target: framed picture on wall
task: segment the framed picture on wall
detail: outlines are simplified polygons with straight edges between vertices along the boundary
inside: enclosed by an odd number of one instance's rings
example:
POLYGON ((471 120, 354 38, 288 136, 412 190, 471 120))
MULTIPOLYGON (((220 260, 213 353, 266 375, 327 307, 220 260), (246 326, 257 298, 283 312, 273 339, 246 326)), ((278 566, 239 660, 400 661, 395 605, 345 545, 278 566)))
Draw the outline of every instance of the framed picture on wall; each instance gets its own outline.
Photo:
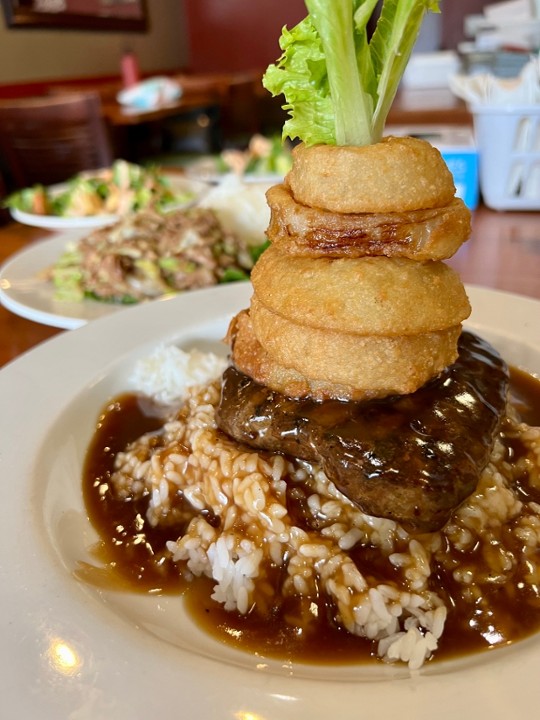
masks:
POLYGON ((148 16, 146 0, 1 0, 8 28, 36 28, 94 30, 106 30, 122 32, 144 32, 148 30, 148 16))

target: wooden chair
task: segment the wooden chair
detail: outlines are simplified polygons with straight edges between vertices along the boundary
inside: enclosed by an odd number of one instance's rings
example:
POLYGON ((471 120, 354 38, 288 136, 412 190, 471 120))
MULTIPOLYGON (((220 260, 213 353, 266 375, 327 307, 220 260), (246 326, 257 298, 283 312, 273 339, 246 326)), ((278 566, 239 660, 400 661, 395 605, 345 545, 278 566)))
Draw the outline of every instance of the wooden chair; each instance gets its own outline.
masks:
POLYGON ((95 93, 79 93, 70 95, 49 96, 0 101, 0 151, 6 171, 13 186, 19 188, 41 183, 46 185, 64 181, 81 171, 94 169, 110 165, 114 158, 107 126, 102 114, 100 97, 95 93))

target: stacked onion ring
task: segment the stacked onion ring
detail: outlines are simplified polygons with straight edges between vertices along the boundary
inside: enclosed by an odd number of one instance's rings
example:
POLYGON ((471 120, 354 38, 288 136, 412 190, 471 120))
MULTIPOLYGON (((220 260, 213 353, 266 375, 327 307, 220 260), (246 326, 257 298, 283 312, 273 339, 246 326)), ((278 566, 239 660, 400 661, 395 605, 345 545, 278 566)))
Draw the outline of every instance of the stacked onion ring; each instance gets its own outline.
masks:
POLYGON ((229 333, 234 366, 258 382, 288 396, 356 400, 412 393, 456 359, 461 323, 470 314, 470 306, 460 277, 442 261, 452 256, 470 234, 470 212, 456 196, 453 178, 439 152, 424 140, 392 137, 366 147, 298 146, 293 152, 293 166, 284 183, 271 188, 266 195, 272 213, 268 233, 271 244, 251 272, 254 291, 250 309, 242 312, 232 321, 229 333))

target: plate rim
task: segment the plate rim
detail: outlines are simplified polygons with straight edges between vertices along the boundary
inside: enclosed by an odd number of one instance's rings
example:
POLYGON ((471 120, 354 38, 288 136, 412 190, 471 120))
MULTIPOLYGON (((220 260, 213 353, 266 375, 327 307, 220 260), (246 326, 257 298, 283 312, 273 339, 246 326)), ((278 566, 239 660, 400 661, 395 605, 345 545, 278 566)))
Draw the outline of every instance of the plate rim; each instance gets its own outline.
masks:
POLYGON ((17 297, 16 283, 28 281, 43 289, 52 304, 54 300, 54 289, 49 281, 38 278, 38 273, 46 270, 48 265, 40 265, 25 277, 12 277, 13 271, 17 275, 20 268, 28 264, 32 269, 34 259, 40 254, 51 255, 57 259, 70 242, 76 242, 85 236, 89 231, 79 228, 73 228, 53 233, 51 237, 38 238, 9 256, 0 266, 0 304, 13 313, 23 318, 52 327, 67 330, 77 329, 92 320, 123 310, 126 306, 87 299, 73 303, 57 302, 66 311, 74 306, 80 310, 72 314, 56 313, 40 307, 38 303, 26 302, 17 297), (84 308, 94 308, 97 313, 85 312, 84 308))

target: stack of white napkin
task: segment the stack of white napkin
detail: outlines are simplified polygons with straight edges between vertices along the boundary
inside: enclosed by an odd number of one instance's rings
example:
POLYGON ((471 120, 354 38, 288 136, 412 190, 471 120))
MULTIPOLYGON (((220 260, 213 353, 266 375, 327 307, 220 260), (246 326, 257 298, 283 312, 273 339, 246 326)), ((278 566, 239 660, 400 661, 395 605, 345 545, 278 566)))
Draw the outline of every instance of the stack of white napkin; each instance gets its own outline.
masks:
POLYGON ((514 106, 524 107, 540 104, 540 53, 531 58, 516 78, 500 78, 488 73, 473 75, 456 74, 449 78, 450 88, 455 95, 463 99, 471 106, 514 106))

